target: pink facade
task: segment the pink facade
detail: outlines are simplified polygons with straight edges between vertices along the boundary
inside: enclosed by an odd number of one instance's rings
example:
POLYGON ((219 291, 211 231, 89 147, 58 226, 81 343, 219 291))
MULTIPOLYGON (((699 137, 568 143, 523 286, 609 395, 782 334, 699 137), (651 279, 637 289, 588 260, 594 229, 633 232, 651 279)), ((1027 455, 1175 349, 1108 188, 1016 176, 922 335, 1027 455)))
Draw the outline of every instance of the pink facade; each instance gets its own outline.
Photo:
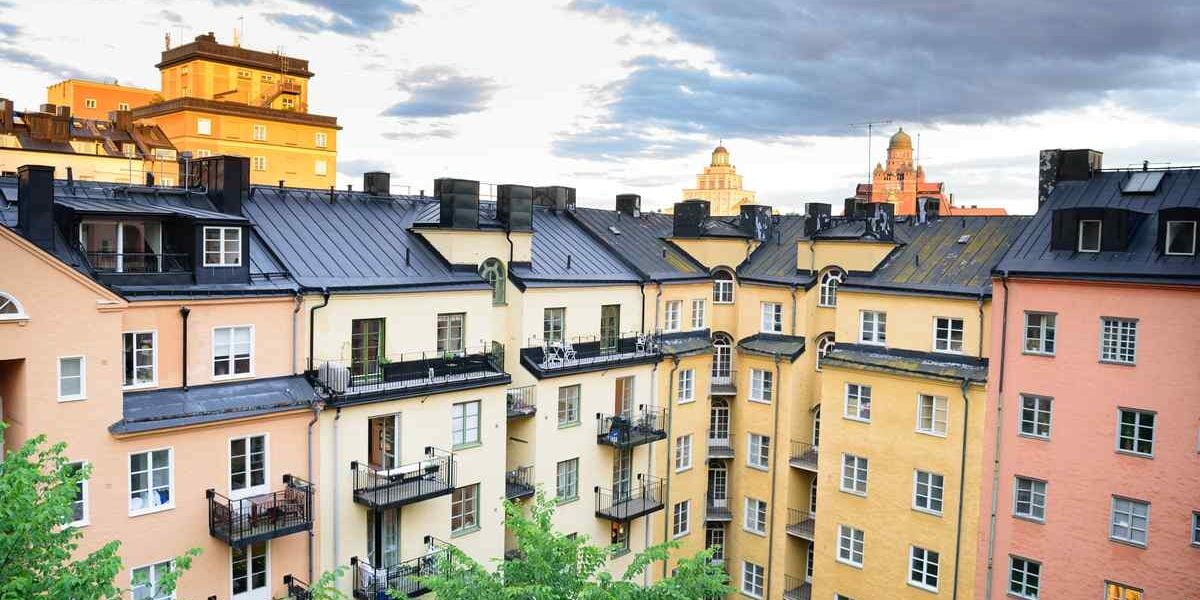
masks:
MULTIPOLYGON (((984 599, 1010 597, 1012 557, 1038 563, 1039 598, 1104 598, 1109 581, 1144 592, 1119 598, 1186 599, 1200 592, 1200 547, 1195 540, 1193 513, 1200 510, 1200 456, 1198 448, 1200 370, 1195 361, 1200 352, 1200 291, 1192 288, 1043 279, 1009 279, 1006 286, 999 278, 994 283, 993 328, 1000 333, 993 340, 985 457, 992 459, 998 449, 999 461, 985 460, 977 590, 984 599), (1136 319, 1136 349, 1132 365, 1100 362, 1103 317, 1136 319), (1120 451, 1120 409, 1136 409, 1153 417, 1152 442, 1136 446, 1142 453, 1120 451), (1026 311, 1055 314, 1053 355, 1026 352, 1026 311), (1149 504, 1146 534, 1128 532, 1123 503, 1114 517, 1114 498, 1149 504), (1019 508, 1014 493, 1018 476, 1044 483, 1045 501, 1041 521, 1023 493, 1019 508), (1032 410, 1023 411, 1022 394, 1049 399, 1050 417, 1048 437, 1032 410), (994 517, 994 538, 987 535, 994 517)), ((1139 530, 1141 520, 1135 516, 1133 526, 1139 530)))

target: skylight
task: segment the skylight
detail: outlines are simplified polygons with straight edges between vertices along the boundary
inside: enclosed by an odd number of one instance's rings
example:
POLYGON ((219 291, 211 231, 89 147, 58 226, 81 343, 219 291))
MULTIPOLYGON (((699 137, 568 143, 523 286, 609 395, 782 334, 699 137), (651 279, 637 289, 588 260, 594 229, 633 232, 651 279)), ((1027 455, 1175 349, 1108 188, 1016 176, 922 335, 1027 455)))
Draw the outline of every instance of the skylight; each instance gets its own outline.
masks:
POLYGON ((965 244, 969 242, 971 237, 971 235, 969 234, 965 234, 960 236, 957 240, 958 245, 959 244, 965 244))
POLYGON ((1123 193, 1151 194, 1156 192, 1165 174, 1163 171, 1143 171, 1132 173, 1125 183, 1122 189, 1123 193))

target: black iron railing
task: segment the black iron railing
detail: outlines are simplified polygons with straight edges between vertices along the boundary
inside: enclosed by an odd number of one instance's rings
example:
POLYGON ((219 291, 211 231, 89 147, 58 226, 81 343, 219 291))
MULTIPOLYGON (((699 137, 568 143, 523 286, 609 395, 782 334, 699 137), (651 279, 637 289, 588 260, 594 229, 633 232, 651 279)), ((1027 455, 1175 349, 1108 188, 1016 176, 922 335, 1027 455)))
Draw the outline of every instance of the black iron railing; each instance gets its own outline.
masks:
POLYGON ((666 490, 663 480, 652 476, 639 474, 633 481, 626 485, 612 488, 603 488, 597 485, 594 489, 596 504, 596 516, 607 520, 624 522, 662 509, 666 490))
POLYGON ((450 352, 415 352, 364 360, 328 360, 319 362, 307 375, 325 393, 349 396, 363 394, 413 391, 418 392, 432 388, 457 386, 503 379, 507 377, 499 363, 500 344, 493 343, 450 352))
POLYGON ((789 462, 791 466, 809 471, 816 472, 818 464, 818 448, 810 443, 792 440, 791 443, 789 462))
POLYGON ((706 508, 705 517, 707 521, 732 521, 732 512, 730 507, 728 495, 723 493, 719 495, 710 490, 706 494, 706 508))
POLYGON ((431 447, 425 447, 426 456, 422 460, 386 469, 376 467, 356 461, 351 462, 354 501, 374 509, 401 506, 452 493, 455 483, 456 462, 453 454, 431 447))
POLYGON ((284 489, 269 493, 232 500, 210 488, 206 492, 210 534, 232 546, 242 546, 298 532, 311 530, 313 523, 313 487, 311 483, 290 475, 283 475, 284 489))
POLYGON ((287 593, 286 597, 290 600, 312 600, 313 596, 308 583, 301 580, 290 574, 286 574, 283 578, 283 582, 286 587, 287 593))
POLYGON ((505 479, 506 487, 506 499, 510 500, 532 496, 535 491, 533 479, 532 466, 524 466, 506 471, 505 479))
POLYGON ((435 575, 444 562, 448 564, 454 557, 449 545, 431 536, 426 536, 424 541, 426 553, 421 556, 389 566, 374 567, 368 561, 355 557, 351 558, 351 566, 354 597, 365 600, 391 600, 397 597, 418 597, 430 591, 421 578, 435 575))
POLYGON ((522 363, 535 372, 550 373, 561 371, 569 372, 607 367, 624 363, 654 362, 661 357, 661 347, 659 337, 651 332, 625 332, 611 336, 596 335, 547 340, 532 336, 521 352, 522 363))
POLYGON ((512 418, 530 416, 536 413, 536 386, 531 385, 518 388, 512 388, 507 390, 507 417, 512 418))
POLYGON ((626 448, 661 440, 666 438, 666 410, 648 405, 639 405, 637 409, 624 414, 612 415, 596 413, 597 429, 597 443, 604 445, 626 448))
POLYGON ((732 434, 728 431, 717 431, 709 430, 708 433, 707 443, 708 457, 721 459, 732 458, 734 454, 732 434))
POLYGON ((815 529, 815 514, 797 509, 787 508, 788 519, 786 529, 788 534, 798 538, 813 541, 815 529))
POLYGON ((85 255, 92 268, 98 272, 136 273, 141 274, 177 273, 192 272, 190 255, 182 253, 127 253, 86 251, 85 255))
POLYGON ((810 600, 811 596, 811 585, 800 578, 788 575, 784 576, 784 591, 783 596, 784 600, 810 600))

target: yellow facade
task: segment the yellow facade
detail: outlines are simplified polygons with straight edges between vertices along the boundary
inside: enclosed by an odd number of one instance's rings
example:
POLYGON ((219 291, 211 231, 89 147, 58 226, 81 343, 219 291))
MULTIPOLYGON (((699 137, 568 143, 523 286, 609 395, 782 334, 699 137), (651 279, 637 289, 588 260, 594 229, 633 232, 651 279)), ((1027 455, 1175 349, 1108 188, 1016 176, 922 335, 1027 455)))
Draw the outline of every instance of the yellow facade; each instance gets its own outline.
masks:
POLYGON ((728 150, 722 145, 714 149, 710 165, 704 168, 703 172, 696 176, 696 184, 694 188, 683 190, 681 200, 698 199, 708 200, 711 204, 711 215, 716 216, 735 216, 739 214, 741 206, 756 204, 756 192, 743 189, 742 176, 737 173, 736 168, 731 162, 728 150))

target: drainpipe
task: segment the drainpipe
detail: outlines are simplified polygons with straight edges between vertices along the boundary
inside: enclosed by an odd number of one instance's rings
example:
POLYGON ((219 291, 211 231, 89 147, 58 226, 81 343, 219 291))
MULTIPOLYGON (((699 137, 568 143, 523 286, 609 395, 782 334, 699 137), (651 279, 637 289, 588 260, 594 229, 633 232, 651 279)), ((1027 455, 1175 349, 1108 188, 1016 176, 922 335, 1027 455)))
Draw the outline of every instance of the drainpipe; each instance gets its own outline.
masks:
POLYGON ((323 308, 328 305, 330 298, 330 294, 327 288, 322 288, 323 302, 319 305, 314 306, 310 309, 309 336, 309 345, 308 368, 311 371, 314 367, 315 328, 314 326, 316 310, 323 308))
POLYGON ((970 404, 968 394, 969 381, 965 376, 962 380, 961 392, 964 404, 963 417, 963 428, 960 459, 958 502, 955 547, 955 556, 952 599, 957 600, 959 587, 960 557, 964 506, 965 474, 965 469, 967 457, 967 444, 969 420, 969 408, 970 404))
MULTIPOLYGON (((671 459, 671 453, 673 445, 672 430, 673 407, 675 403, 672 399, 676 373, 679 367, 679 356, 673 356, 673 365, 670 372, 668 386, 667 434, 666 459, 665 463, 666 478, 665 487, 667 499, 670 499, 670 480, 673 469, 673 463, 671 459)), ((669 541, 669 532, 670 520, 664 516, 663 530, 664 534, 664 542, 669 541)), ((669 559, 663 561, 663 577, 666 578, 668 574, 669 559)), ((645 535, 649 535, 649 527, 645 535)))
MULTIPOLYGON (((776 446, 775 451, 770 453, 770 466, 769 470, 771 481, 770 504, 770 517, 768 525, 768 562, 767 573, 773 572, 773 560, 775 527, 775 523, 778 512, 778 508, 776 504, 777 476, 776 466, 778 456, 781 450, 779 442, 779 412, 782 402, 781 393, 780 365, 781 361, 780 356, 775 356, 775 376, 772 402, 774 415, 773 434, 773 442, 776 446)), ((771 598, 772 577, 768 576, 766 580, 765 593, 764 597, 771 598)))
POLYGON ((810 273, 816 276, 815 267, 815 239, 810 239, 809 245, 810 255, 810 273))
POLYGON ((660 321, 659 316, 662 293, 662 286, 661 282, 656 283, 657 288, 656 295, 654 325, 654 331, 658 332, 660 328, 660 321))
POLYGON ((796 293, 798 288, 797 284, 793 284, 791 292, 791 335, 795 336, 797 329, 796 317, 797 313, 797 306, 796 293))
MULTIPOLYGON (((291 347, 292 357, 292 374, 298 373, 298 360, 297 353, 299 349, 298 345, 299 327, 300 323, 298 314, 302 307, 303 300, 302 295, 298 290, 294 295, 295 306, 293 311, 292 324, 292 343, 291 347)), ((310 483, 313 480, 309 479, 310 483)))
POLYGON ((992 596, 994 555, 995 551, 995 538, 997 523, 997 510, 999 498, 1000 470, 1002 431, 1004 416, 1003 396, 1005 377, 1009 293, 1008 282, 1008 272, 1004 271, 1001 276, 1001 281, 1004 291, 1004 299, 1002 306, 1001 344, 997 383, 997 393, 996 422, 994 430, 994 438, 992 473, 992 487, 990 503, 989 529, 984 600, 989 600, 992 596))
POLYGON ((179 310, 182 320, 182 354, 181 358, 182 362, 182 388, 185 392, 189 389, 188 382, 188 320, 190 312, 190 308, 186 306, 182 306, 179 310))
POLYGON ((515 255, 515 246, 512 240, 511 235, 511 230, 506 230, 506 238, 509 244, 510 248, 510 254, 508 263, 510 266, 514 259, 515 255))
POLYGON ((641 311, 640 309, 641 316, 640 327, 640 331, 645 332, 645 319, 646 315, 645 304, 646 297, 645 290, 645 281, 639 284, 641 296, 641 311))
POLYGON ((983 309, 984 297, 982 293, 980 293, 977 299, 978 317, 979 326, 978 330, 979 332, 978 349, 977 356, 982 359, 983 356, 983 342, 984 320, 984 311, 983 309))
POLYGON ((341 408, 337 407, 333 421, 333 470, 332 468, 334 488, 333 501, 334 505, 333 510, 334 562, 335 567, 340 565, 341 547, 340 525, 341 519, 340 511, 341 501, 340 482, 342 477, 337 474, 339 467, 339 434, 338 423, 341 413, 341 408))
MULTIPOLYGON (((319 401, 314 400, 312 405, 313 415, 307 426, 307 480, 310 484, 314 481, 313 454, 313 428, 318 420, 321 407, 319 401)), ((309 530, 307 538, 308 560, 308 581, 313 581, 314 573, 314 543, 315 531, 309 530)))

